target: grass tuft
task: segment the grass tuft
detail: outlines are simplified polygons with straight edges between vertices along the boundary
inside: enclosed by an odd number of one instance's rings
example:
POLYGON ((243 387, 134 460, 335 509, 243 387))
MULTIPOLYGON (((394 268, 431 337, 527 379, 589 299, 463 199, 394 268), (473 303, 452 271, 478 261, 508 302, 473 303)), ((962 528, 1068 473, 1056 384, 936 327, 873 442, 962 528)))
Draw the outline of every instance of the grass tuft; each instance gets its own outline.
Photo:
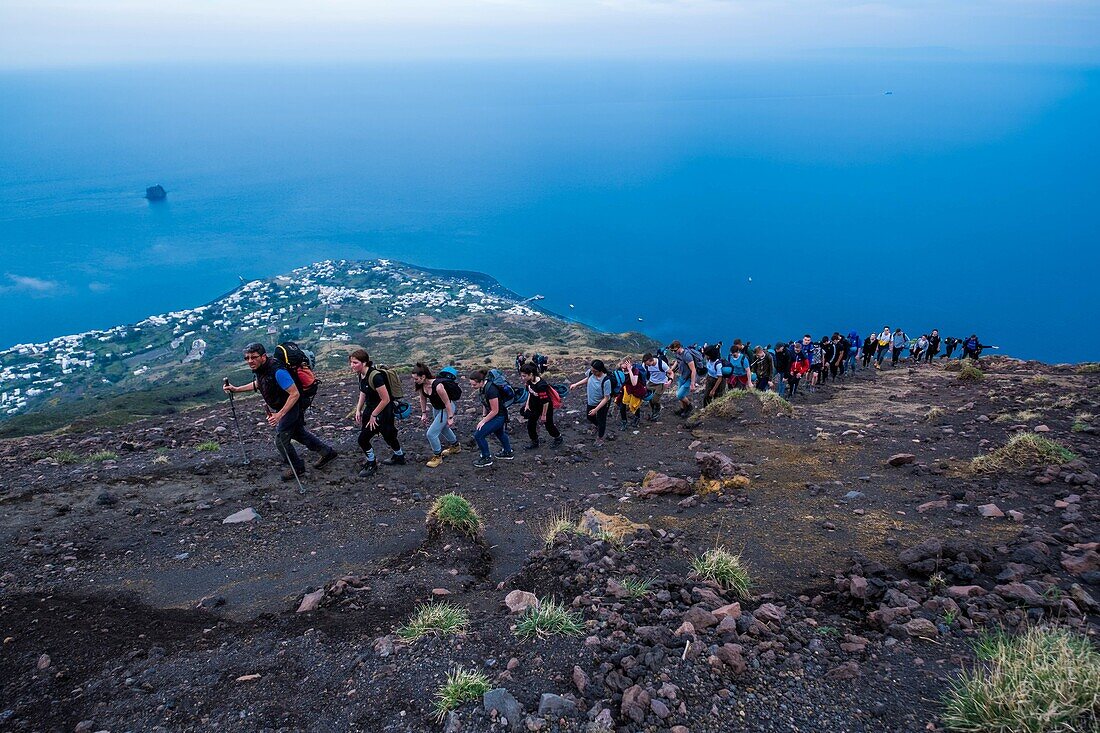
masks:
POLYGON ((641 579, 636 577, 631 576, 623 579, 620 583, 628 593, 628 597, 632 599, 640 598, 649 592, 655 580, 654 578, 641 579))
POLYGON ((1100 362, 1092 362, 1080 364, 1074 370, 1079 374, 1091 374, 1100 373, 1100 362))
POLYGON ((535 525, 536 532, 543 541, 545 548, 549 549, 558 537, 564 534, 571 534, 578 533, 577 525, 566 508, 562 508, 555 514, 550 515, 547 519, 535 525))
POLYGON ((79 455, 73 451, 64 449, 53 452, 50 457, 58 463, 62 465, 65 465, 77 463, 81 461, 81 459, 79 455))
POLYGON ((206 452, 216 452, 220 450, 220 444, 216 441, 206 441, 195 446, 197 451, 206 452))
POLYGON ((455 493, 449 493, 436 498, 428 514, 429 521, 434 521, 441 527, 452 527, 472 537, 477 537, 482 528, 482 522, 479 516, 470 503, 463 497, 455 493))
POLYGON ((574 636, 582 634, 584 629, 579 614, 568 609, 562 604, 552 599, 539 599, 539 604, 527 608, 520 617, 514 630, 517 637, 528 639, 533 637, 544 638, 555 635, 564 636, 574 636))
POLYGON ((998 633, 982 636, 974 647, 979 662, 972 670, 963 672, 952 684, 944 700, 944 721, 950 729, 960 731, 1002 733, 1046 733, 1056 731, 1071 732, 1093 730, 1100 713, 1100 655, 1088 638, 1067 630, 1034 627, 1014 637, 998 633))
POLYGON ((924 421, 934 425, 940 424, 943 420, 946 413, 941 407, 931 407, 924 417, 924 421))
POLYGON ((88 456, 88 462, 102 462, 110 460, 117 460, 118 456, 115 452, 107 450, 100 450, 88 456))
POLYGON ((761 403, 762 412, 776 414, 784 414, 788 416, 793 415, 794 409, 790 402, 775 392, 768 391, 756 393, 761 403))
POLYGON ((1060 465, 1075 459, 1077 455, 1055 441, 1034 433, 1017 433, 1003 446, 990 453, 973 458, 970 463, 971 471, 975 473, 990 473, 1010 469, 1021 469, 1039 466, 1060 465))
POLYGON ((465 703, 476 700, 490 690, 492 686, 485 674, 476 670, 468 670, 460 666, 448 673, 446 682, 437 690, 433 706, 437 719, 441 721, 446 717, 447 713, 465 703))
POLYGON ((749 573, 741 564, 739 554, 734 554, 722 547, 715 547, 702 555, 694 558, 691 565, 694 572, 701 578, 715 582, 724 590, 731 591, 737 598, 748 598, 751 590, 752 582, 749 573))
POLYGON ((396 633, 401 638, 407 641, 414 641, 428 634, 442 636, 455 634, 466 629, 469 623, 469 615, 467 610, 456 604, 448 602, 433 602, 420 605, 417 610, 407 623, 399 628, 396 633))
POLYGON ((985 375, 978 366, 970 361, 966 359, 958 374, 957 378, 961 381, 966 381, 977 382, 983 380, 985 375))

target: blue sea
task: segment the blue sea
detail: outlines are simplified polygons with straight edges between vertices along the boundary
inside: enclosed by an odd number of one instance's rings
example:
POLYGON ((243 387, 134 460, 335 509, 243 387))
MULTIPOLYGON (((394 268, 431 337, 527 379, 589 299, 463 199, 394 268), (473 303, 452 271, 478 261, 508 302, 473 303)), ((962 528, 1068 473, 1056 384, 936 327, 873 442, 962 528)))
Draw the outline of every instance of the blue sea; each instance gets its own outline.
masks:
POLYGON ((915 335, 937 327, 943 335, 977 335, 1012 355, 1054 361, 1093 360, 1100 223, 1100 67, 991 63, 955 58, 894 58, 863 56, 758 62, 461 62, 332 67, 165 67, 5 72, 0 78, 0 347, 108 326, 210 301, 248 278, 270 276, 320 259, 390 257, 425 266, 484 271, 523 296, 542 294, 549 309, 609 330, 641 329, 660 339, 766 341, 891 325, 915 335), (144 187, 160 182, 169 190, 166 203, 144 201, 144 187))

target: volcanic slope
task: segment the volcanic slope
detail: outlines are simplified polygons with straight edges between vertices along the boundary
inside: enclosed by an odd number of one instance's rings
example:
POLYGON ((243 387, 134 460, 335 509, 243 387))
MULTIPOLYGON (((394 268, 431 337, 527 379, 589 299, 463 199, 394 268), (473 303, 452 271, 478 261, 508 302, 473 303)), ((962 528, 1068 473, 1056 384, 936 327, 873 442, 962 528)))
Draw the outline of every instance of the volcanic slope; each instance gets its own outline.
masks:
MULTIPOLYGON (((345 417, 356 395, 351 379, 328 373, 311 424, 343 454, 323 471, 306 470, 304 494, 278 478, 281 469, 257 400, 238 401, 248 465, 242 465, 228 404, 75 436, 61 433, 0 441, 3 488, 0 497, 0 633, 5 639, 0 665, 4 726, 15 731, 128 730, 205 731, 505 731, 910 731, 942 726, 940 701, 952 676, 974 660, 970 642, 979 630, 1051 620, 1095 636, 1100 588, 1096 421, 1100 376, 1072 369, 997 358, 985 361, 982 381, 959 380, 956 362, 859 373, 796 400, 791 415, 741 396, 684 423, 671 414, 620 433, 602 448, 593 448, 577 395, 569 394, 559 420, 566 445, 523 452, 524 427, 512 421, 517 458, 478 472, 467 442, 478 411, 466 393, 457 423, 464 450, 433 470, 417 419, 400 423, 412 463, 361 481, 355 426, 345 417), (513 590, 561 600, 582 626, 579 635, 518 637, 504 598, 513 590), (1073 452, 1051 461, 977 473, 970 462, 1021 435, 1046 436, 1073 452), (438 719, 432 696, 456 666, 483 673, 497 692, 489 713, 479 698, 438 719), (395 633, 422 604, 435 599, 465 608, 471 620, 460 634, 408 640, 395 633), (434 499, 451 491, 466 497, 485 523, 478 538, 429 528, 424 520, 434 499), (692 561, 717 546, 740 554, 753 586, 742 594, 697 576, 692 561), (566 529, 591 509, 643 525, 622 536, 615 524, 566 529), (251 507, 257 518, 225 525, 226 517, 251 507)), ((556 362, 551 382, 579 376, 580 359, 556 362)))

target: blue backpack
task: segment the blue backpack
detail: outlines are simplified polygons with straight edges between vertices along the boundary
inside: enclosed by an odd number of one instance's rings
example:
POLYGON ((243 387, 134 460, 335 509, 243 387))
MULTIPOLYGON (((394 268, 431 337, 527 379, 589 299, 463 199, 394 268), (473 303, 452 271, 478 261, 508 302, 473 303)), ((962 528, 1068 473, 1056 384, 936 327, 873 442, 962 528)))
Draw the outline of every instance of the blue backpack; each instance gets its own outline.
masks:
POLYGON ((516 400, 517 392, 510 384, 502 372, 498 369, 489 369, 487 377, 487 382, 496 386, 500 392, 501 397, 506 405, 513 404, 516 400))

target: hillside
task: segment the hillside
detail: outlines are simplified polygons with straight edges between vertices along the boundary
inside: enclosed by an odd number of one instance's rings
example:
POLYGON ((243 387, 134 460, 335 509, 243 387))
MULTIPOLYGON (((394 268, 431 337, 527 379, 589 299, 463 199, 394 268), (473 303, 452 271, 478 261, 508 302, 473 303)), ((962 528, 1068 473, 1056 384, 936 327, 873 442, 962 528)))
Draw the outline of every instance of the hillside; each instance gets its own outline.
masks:
MULTIPOLYGON (((1094 655, 1072 674, 1100 680, 1095 644, 1100 622, 1100 480, 1096 475, 1100 377, 1093 368, 1046 365, 997 357, 983 360, 983 373, 962 373, 958 362, 863 371, 796 399, 789 414, 742 395, 684 422, 668 414, 594 448, 577 394, 569 394, 558 419, 566 444, 522 452, 523 425, 512 423, 517 458, 475 471, 468 439, 480 412, 467 394, 460 403, 457 430, 464 449, 433 470, 419 421, 401 420, 399 432, 412 462, 361 480, 356 428, 345 415, 356 394, 352 378, 335 374, 314 409, 310 424, 343 455, 323 470, 307 469, 304 494, 285 482, 256 398, 238 401, 244 444, 238 446, 228 403, 80 435, 57 434, 0 440, 0 566, 0 706, 6 731, 116 730, 449 733, 586 733, 881 732, 944 731, 950 682, 977 664, 975 641, 1047 623, 1074 631, 1094 655), (482 521, 473 536, 427 519, 434 502, 451 491, 467 499, 482 521), (482 676, 492 693, 476 692, 440 717, 437 694, 458 667, 482 676), (516 608, 558 600, 574 624, 523 634, 534 613, 516 608), (429 601, 448 601, 455 629, 420 632, 409 621, 429 601), (699 559, 720 546, 740 555, 741 572, 707 576, 699 559)), ((1095 730, 1100 700, 1088 682, 1067 730, 1095 730)), ((581 360, 559 360, 553 380, 579 375, 581 360)))
POLYGON ((60 337, 43 343, 20 344, 0 352, 0 436, 25 434, 72 425, 76 428, 120 424, 139 416, 164 413, 220 399, 220 377, 241 370, 241 348, 248 343, 294 340, 315 351, 321 372, 336 372, 346 367, 346 353, 360 345, 368 347, 374 359, 392 365, 407 365, 423 359, 435 364, 451 362, 510 366, 516 352, 540 349, 556 358, 585 352, 636 351, 648 344, 640 334, 609 335, 541 310, 482 274, 423 269, 387 260, 321 262, 269 279, 252 281, 205 306, 148 317, 134 324, 60 337))

